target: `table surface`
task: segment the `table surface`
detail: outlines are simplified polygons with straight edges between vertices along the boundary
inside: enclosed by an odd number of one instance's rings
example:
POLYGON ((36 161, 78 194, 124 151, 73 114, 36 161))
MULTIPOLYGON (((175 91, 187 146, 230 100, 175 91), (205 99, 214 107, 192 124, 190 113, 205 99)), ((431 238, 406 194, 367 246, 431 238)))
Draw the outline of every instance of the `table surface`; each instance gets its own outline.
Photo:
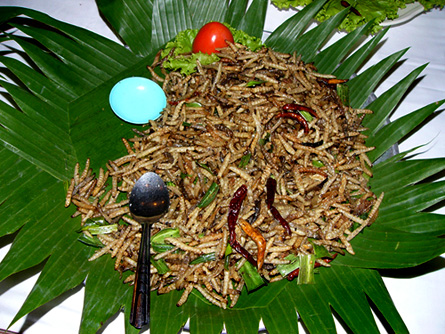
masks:
MULTIPOLYGON (((428 104, 445 98, 445 10, 434 9, 426 13, 422 13, 408 22, 391 27, 380 46, 362 71, 395 52, 409 47, 396 71, 390 74, 376 90, 376 96, 380 95, 417 67, 429 63, 414 87, 404 99, 391 119, 396 119, 428 104)), ((445 327, 445 305, 443 301, 445 296, 445 257, 443 255, 431 263, 384 278, 385 283, 399 312, 411 333, 443 334, 445 327)), ((83 288, 78 288, 33 312, 16 323, 11 330, 28 334, 39 333, 78 333, 83 301, 83 288)), ((22 6, 36 9, 45 12, 58 19, 84 27, 116 41, 117 39, 100 17, 94 0, 77 1, 73 0, 0 0, 0 6, 22 6)), ((416 158, 426 158, 443 157, 445 152, 445 113, 439 111, 433 118, 412 136, 400 143, 400 150, 404 151, 425 144, 418 152, 416 158)), ((38 277, 38 270, 31 270, 3 281, 0 285, 0 328, 6 328, 25 299, 38 277)), ((274 6, 269 6, 265 30, 272 30, 291 14, 286 11, 279 11, 274 6)), ((124 333, 124 316, 120 314, 107 325, 103 334, 124 333)), ((10 245, 0 244, 0 260, 4 257, 10 245)), ((435 211, 445 215, 445 206, 435 211)), ((338 333, 345 332, 338 324, 338 333)), ((386 332, 379 323, 382 334, 386 332)), ((337 33, 334 39, 338 37, 343 33, 337 33)))

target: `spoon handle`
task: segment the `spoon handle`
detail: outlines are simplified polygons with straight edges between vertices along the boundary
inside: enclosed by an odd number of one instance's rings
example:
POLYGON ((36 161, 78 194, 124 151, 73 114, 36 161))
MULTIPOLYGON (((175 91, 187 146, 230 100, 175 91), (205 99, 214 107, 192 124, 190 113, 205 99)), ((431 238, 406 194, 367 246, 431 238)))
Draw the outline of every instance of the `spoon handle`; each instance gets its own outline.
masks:
POLYGON ((130 324, 139 329, 143 326, 149 324, 150 316, 150 228, 148 223, 142 224, 142 235, 138 259, 133 295, 130 317, 130 324))

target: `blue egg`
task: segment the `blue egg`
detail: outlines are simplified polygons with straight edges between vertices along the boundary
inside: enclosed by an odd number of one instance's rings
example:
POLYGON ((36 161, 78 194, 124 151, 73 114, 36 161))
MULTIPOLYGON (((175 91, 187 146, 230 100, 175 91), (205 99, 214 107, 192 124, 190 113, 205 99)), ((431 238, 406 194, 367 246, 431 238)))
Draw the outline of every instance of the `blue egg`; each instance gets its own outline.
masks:
POLYGON ((114 113, 119 117, 125 121, 134 124, 146 124, 150 120, 154 120, 158 118, 161 112, 166 106, 166 95, 160 86, 152 80, 142 77, 129 77, 118 82, 112 89, 109 96, 109 102, 114 113))

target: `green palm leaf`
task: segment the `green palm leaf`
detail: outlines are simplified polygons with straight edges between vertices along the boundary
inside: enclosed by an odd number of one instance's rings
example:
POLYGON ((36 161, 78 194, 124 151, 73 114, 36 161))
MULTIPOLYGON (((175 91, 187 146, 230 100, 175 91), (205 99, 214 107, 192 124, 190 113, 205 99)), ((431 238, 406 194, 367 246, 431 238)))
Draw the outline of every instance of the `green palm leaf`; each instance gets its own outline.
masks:
MULTIPOLYGON (((109 256, 90 262, 91 249, 77 241, 78 220, 70 218, 73 208, 63 208, 65 189, 77 161, 83 162, 89 157, 95 172, 109 160, 125 154, 120 139, 132 136, 131 126, 114 117, 108 103, 108 95, 112 86, 121 79, 132 75, 149 76, 146 65, 151 63, 158 50, 181 30, 198 27, 210 20, 222 20, 255 36, 262 36, 268 0, 247 1, 141 0, 97 0, 98 7, 127 48, 88 31, 53 19, 44 14, 24 8, 2 7, 0 21, 24 33, 26 37, 10 34, 2 36, 1 40, 14 39, 26 53, 31 66, 2 55, 0 60, 10 71, 12 81, 4 77, 0 82, 14 101, 14 107, 0 101, 0 167, 2 171, 0 186, 0 236, 17 233, 10 250, 0 265, 0 281, 13 274, 46 261, 40 277, 13 322, 64 292, 85 281, 85 299, 80 333, 96 332, 106 320, 121 309, 125 309, 127 334, 138 332, 127 323, 132 288, 121 283, 109 256), (25 19, 15 20, 18 15, 25 15, 25 19)), ((423 212, 445 198, 445 182, 429 183, 426 179, 445 170, 445 160, 407 160, 404 153, 375 166, 370 184, 375 193, 386 192, 377 221, 352 242, 356 256, 347 255, 334 261, 332 267, 320 269, 315 285, 300 285, 285 281, 276 282, 250 294, 244 292, 235 309, 222 310, 208 303, 197 293, 193 293, 181 308, 174 306, 181 293, 176 291, 163 295, 152 294, 151 332, 156 333, 177 333, 189 318, 192 333, 219 333, 224 325, 229 333, 256 333, 261 318, 270 333, 298 332, 298 314, 310 333, 335 333, 334 311, 352 332, 379 333, 370 309, 370 301, 380 311, 395 333, 406 333, 407 329, 395 308, 376 268, 401 268, 415 266, 432 259, 445 251, 445 221, 444 216, 423 212)), ((360 28, 323 50, 319 50, 346 15, 346 10, 305 33, 306 27, 326 1, 320 0, 311 3, 275 30, 264 43, 282 52, 298 52, 307 61, 312 61, 324 72, 332 72, 342 78, 348 78, 359 69, 386 32, 381 32, 346 58, 370 26, 360 28)), ((377 147, 369 156, 374 162, 389 147, 409 134, 441 105, 444 101, 424 107, 390 124, 384 123, 424 67, 422 65, 368 106, 375 112, 364 121, 369 130, 368 144, 377 147)), ((359 107, 405 52, 404 50, 388 57, 349 81, 352 106, 359 107)))

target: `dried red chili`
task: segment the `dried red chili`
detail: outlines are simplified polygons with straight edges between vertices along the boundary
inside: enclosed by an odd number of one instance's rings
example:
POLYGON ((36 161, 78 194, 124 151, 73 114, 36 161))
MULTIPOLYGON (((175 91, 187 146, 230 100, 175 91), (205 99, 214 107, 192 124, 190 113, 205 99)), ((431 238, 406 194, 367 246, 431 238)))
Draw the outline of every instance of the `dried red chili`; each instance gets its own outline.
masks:
POLYGON ((290 227, 288 223, 281 215, 277 209, 273 206, 277 184, 276 180, 273 178, 269 177, 266 184, 266 204, 272 215, 276 220, 278 220, 285 230, 285 233, 290 236, 292 232, 291 233, 290 227))
POLYGON ((239 220, 239 224, 243 230, 257 245, 258 250, 257 257, 257 267, 258 271, 261 270, 262 266, 263 266, 264 262, 266 247, 266 241, 260 232, 260 231, 251 226, 247 221, 241 218, 239 220))
POLYGON ((285 233, 290 236, 292 232, 291 233, 290 227, 288 223, 281 215, 277 209, 273 206, 270 209, 271 212, 274 218, 279 221, 283 228, 285 229, 285 233))
POLYGON ((301 143, 301 145, 309 147, 315 148, 319 146, 323 145, 323 140, 321 140, 313 143, 307 142, 301 143))
POLYGON ((290 118, 295 120, 300 124, 303 126, 305 134, 309 132, 309 127, 307 122, 304 117, 297 113, 293 112, 285 112, 277 115, 277 117, 284 118, 290 118))
POLYGON ((350 7, 351 12, 352 12, 357 15, 360 16, 361 16, 360 12, 354 7, 350 5, 347 1, 341 1, 341 5, 344 7, 350 7))
POLYGON ((249 261, 252 265, 256 267, 257 263, 253 257, 245 248, 240 245, 236 239, 236 231, 235 233, 236 224, 241 208, 243 202, 247 194, 247 189, 246 185, 243 185, 235 191, 234 195, 229 204, 228 222, 229 236, 229 243, 233 249, 249 261))
POLYGON ((318 116, 316 112, 313 109, 306 106, 301 105, 293 103, 288 103, 290 104, 285 104, 282 108, 283 110, 288 111, 305 111, 309 113, 313 116, 317 118, 318 118, 318 116))
POLYGON ((269 177, 266 184, 266 191, 267 189, 266 198, 266 203, 269 210, 273 205, 275 196, 276 189, 277 187, 277 183, 275 179, 271 177, 269 177))

